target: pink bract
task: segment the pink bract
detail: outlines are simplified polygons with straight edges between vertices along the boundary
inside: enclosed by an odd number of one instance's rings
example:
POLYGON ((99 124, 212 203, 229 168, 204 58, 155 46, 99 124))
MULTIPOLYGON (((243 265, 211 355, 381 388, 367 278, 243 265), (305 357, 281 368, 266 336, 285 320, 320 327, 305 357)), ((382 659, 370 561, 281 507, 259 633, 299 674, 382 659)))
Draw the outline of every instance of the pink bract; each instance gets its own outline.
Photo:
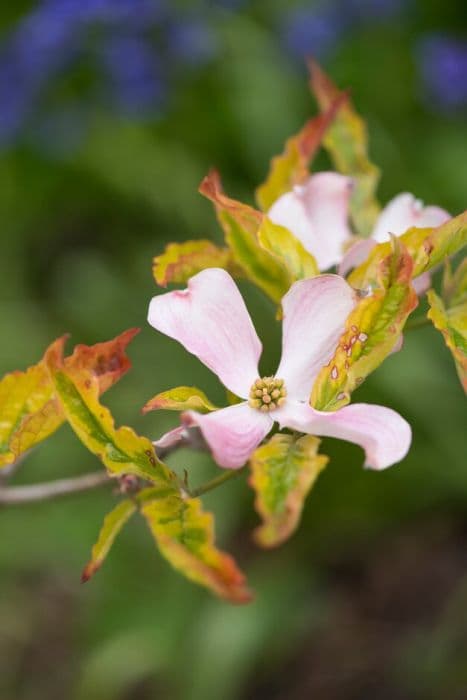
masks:
MULTIPOLYGON (((272 221, 290 230, 301 242, 308 251, 315 256, 319 269, 325 271, 334 265, 338 265, 338 273, 344 277, 350 270, 364 262, 373 247, 378 243, 388 241, 391 234, 399 236, 412 227, 422 228, 439 226, 451 218, 448 212, 437 206, 425 206, 410 193, 402 193, 393 198, 383 209, 369 238, 360 240, 354 237, 348 225, 350 198, 352 190, 352 179, 333 172, 322 172, 310 176, 306 182, 283 195, 273 204, 268 213, 272 221)), ((414 286, 419 296, 427 291, 431 283, 430 273, 425 273, 414 280, 414 286)))
POLYGON ((303 185, 296 186, 293 190, 281 196, 272 206, 268 212, 268 217, 275 223, 289 229, 315 257, 320 270, 326 270, 340 261, 344 244, 351 239, 352 233, 348 224, 348 208, 353 185, 351 178, 332 172, 322 172, 311 176, 303 185))
MULTIPOLYGON (((250 406, 247 401, 204 415, 191 410, 182 415, 183 425, 198 426, 217 463, 224 468, 240 468, 277 422, 282 426, 306 433, 339 438, 358 444, 365 450, 365 465, 375 469, 383 469, 402 459, 408 451, 411 440, 410 425, 398 414, 389 408, 365 404, 354 404, 332 412, 319 412, 310 407, 307 400, 318 372, 331 358, 348 316, 355 304, 354 292, 345 280, 337 275, 323 275, 296 282, 283 299, 283 332, 282 355, 277 374, 285 383, 287 395, 284 403, 273 412, 263 412, 250 406)), ((261 346, 242 298, 230 275, 224 269, 205 269, 191 279, 186 290, 171 292, 155 297, 150 304, 148 320, 153 327, 178 341, 215 373, 226 387, 245 400, 255 380, 259 378, 258 365, 261 346)))

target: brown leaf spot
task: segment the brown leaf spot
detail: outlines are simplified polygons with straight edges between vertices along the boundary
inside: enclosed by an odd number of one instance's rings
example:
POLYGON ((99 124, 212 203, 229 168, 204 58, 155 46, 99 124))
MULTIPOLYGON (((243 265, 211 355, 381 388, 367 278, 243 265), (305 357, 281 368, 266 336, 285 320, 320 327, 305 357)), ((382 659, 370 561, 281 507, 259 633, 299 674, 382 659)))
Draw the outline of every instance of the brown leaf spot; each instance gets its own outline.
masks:
POLYGON ((434 248, 434 246, 430 239, 431 238, 426 238, 423 242, 423 249, 427 256, 431 255, 432 252, 434 248))
POLYGON ((152 450, 146 450, 145 453, 148 457, 149 461, 151 464, 151 465, 155 466, 156 462, 153 453, 150 451, 152 450))

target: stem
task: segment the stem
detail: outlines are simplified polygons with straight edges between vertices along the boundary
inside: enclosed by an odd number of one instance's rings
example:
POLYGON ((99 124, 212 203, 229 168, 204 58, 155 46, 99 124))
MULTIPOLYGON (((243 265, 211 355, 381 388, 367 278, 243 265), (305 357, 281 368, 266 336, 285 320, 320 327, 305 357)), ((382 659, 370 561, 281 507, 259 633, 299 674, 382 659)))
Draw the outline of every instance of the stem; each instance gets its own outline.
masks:
POLYGON ((222 474, 205 483, 194 489, 190 489, 190 497, 197 497, 202 495, 216 488, 226 482, 233 479, 238 477, 245 471, 245 467, 239 469, 226 471, 222 474))
POLYGON ((417 329, 431 324, 431 320, 425 316, 410 321, 405 324, 404 331, 416 330, 417 329))
POLYGON ((45 483, 12 487, 0 487, 0 505, 20 504, 47 500, 66 495, 90 490, 102 486, 112 481, 104 470, 99 471, 72 478, 57 480, 45 483))
MULTIPOLYGON (((90 490, 112 483, 118 484, 118 480, 110 478, 105 470, 94 472, 76 477, 29 485, 24 485, 12 487, 0 486, 0 505, 22 504, 41 501, 51 500, 58 497, 90 490)), ((189 492, 189 497, 197 497, 214 489, 244 472, 245 468, 237 470, 229 470, 194 489, 189 492)), ((159 457, 165 456, 182 446, 191 446, 189 440, 157 451, 159 457)))

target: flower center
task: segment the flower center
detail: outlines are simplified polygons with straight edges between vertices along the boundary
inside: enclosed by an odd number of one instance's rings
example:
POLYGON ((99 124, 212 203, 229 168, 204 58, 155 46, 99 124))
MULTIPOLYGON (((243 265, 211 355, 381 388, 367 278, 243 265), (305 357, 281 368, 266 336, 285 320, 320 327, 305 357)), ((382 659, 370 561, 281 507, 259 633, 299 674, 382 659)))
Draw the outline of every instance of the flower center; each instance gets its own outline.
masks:
POLYGON ((275 377, 270 376, 268 377, 258 378, 251 387, 249 395, 249 406, 257 409, 263 412, 273 411, 284 404, 287 393, 283 379, 279 379, 275 377))

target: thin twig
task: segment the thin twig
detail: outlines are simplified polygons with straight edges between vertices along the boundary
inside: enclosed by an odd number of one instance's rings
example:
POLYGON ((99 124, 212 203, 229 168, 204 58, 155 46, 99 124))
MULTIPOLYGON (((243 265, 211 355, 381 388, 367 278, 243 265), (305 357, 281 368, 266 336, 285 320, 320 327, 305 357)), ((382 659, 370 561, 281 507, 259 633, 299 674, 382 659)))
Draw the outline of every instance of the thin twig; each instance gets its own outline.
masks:
MULTIPOLYGON (((101 470, 76 477, 29 485, 11 486, 13 487, 0 486, 0 505, 24 504, 34 502, 50 500, 67 495, 86 491, 119 481, 122 489, 122 480, 112 479, 105 470, 101 470)), ((237 470, 229 470, 189 492, 190 497, 196 497, 214 489, 241 474, 245 468, 237 470)), ((189 446, 201 450, 203 445, 189 436, 175 444, 162 449, 157 447, 156 451, 159 458, 165 457, 180 448, 189 446)))
POLYGON ((226 471, 220 475, 194 489, 189 490, 192 497, 196 497, 200 496, 237 477, 241 475, 245 471, 245 467, 234 470, 230 470, 226 471))
POLYGON ((82 476, 43 483, 0 488, 0 504, 6 505, 27 503, 47 500, 62 496, 81 492, 89 490, 111 483, 112 481, 104 470, 100 470, 82 476))
MULTIPOLYGON (((22 504, 55 499, 62 496, 94 489, 109 483, 117 481, 109 476, 105 470, 98 471, 75 477, 28 485, 14 486, 6 486, 7 482, 16 471, 23 460, 24 455, 19 460, 0 472, 0 505, 22 504)), ((164 448, 155 448, 158 459, 164 459, 171 453, 182 447, 191 446, 192 436, 188 434, 177 443, 164 448)), ((196 449, 200 449, 199 443, 195 439, 193 443, 196 449)))

